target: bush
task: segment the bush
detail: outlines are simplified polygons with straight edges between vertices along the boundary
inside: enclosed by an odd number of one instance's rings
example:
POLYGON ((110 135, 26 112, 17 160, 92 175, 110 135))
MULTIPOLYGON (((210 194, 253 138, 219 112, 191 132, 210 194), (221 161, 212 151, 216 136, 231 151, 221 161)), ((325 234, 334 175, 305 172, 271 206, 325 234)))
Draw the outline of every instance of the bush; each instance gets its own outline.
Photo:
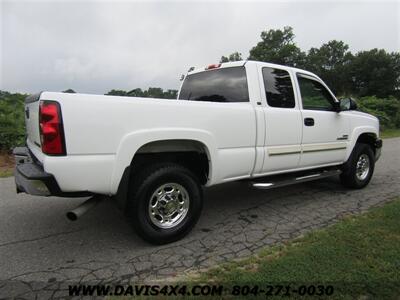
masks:
MULTIPOLYGON (((24 100, 27 95, 23 94, 0 91, 0 151, 8 151, 17 146, 23 145, 26 137, 25 134, 24 111, 24 100)), ((361 97, 357 102, 360 110, 376 116, 380 119, 381 129, 400 128, 400 100, 391 96, 387 98, 378 98, 374 96, 361 97)))
POLYGON ((24 144, 25 138, 24 110, 24 100, 27 95, 17 93, 13 94, 4 91, 0 91, 0 150, 9 151, 13 148, 24 144))
POLYGON ((394 128, 400 128, 400 101, 397 99, 391 96, 387 98, 378 98, 374 96, 361 97, 357 102, 360 110, 368 113, 374 115, 380 119, 381 129, 394 128))

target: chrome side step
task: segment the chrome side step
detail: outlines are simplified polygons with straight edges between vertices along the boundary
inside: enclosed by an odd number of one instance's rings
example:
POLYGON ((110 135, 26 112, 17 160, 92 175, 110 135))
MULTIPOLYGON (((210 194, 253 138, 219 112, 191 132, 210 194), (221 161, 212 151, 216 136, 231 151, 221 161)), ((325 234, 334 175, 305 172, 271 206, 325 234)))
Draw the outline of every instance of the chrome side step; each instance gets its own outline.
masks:
POLYGON ((303 176, 296 176, 296 175, 290 178, 287 177, 283 179, 276 179, 274 180, 271 176, 271 180, 268 182, 251 182, 251 186, 258 189, 269 189, 286 186, 299 183, 311 181, 338 175, 341 173, 341 170, 326 170, 321 172, 315 173, 304 174, 303 176))

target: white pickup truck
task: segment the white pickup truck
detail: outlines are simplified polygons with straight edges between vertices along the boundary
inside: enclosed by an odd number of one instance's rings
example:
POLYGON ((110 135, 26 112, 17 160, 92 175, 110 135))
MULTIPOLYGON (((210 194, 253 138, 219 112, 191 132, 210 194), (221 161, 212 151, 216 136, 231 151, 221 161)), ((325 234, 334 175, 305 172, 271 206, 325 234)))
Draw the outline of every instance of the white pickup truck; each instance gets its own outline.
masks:
MULTIPOLYGON (((348 187, 361 188, 367 185, 373 173, 375 162, 380 156, 382 142, 379 138, 378 118, 356 110, 356 103, 350 99, 339 101, 319 77, 304 70, 268 63, 252 61, 240 61, 190 69, 184 79, 177 100, 97 95, 45 92, 27 97, 25 107, 27 136, 26 147, 15 149, 16 163, 15 176, 17 191, 41 196, 111 196, 128 215, 139 235, 147 241, 160 244, 175 241, 189 232, 198 220, 202 207, 202 187, 238 180, 246 180, 255 188, 266 189, 340 174, 341 181, 348 187)), ((76 211, 76 215, 86 210, 85 204, 76 211)))

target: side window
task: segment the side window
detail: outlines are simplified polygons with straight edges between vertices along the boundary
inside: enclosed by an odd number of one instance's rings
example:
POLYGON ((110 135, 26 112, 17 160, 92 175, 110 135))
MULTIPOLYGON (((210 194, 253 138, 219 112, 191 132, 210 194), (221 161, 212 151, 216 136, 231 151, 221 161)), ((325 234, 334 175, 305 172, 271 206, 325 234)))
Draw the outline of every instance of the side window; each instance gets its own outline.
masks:
POLYGON ((303 109, 312 110, 317 110, 332 111, 334 110, 333 105, 334 100, 328 90, 319 82, 315 80, 304 77, 299 73, 297 76, 301 94, 303 109))
POLYGON ((287 71, 283 70, 266 67, 265 66, 262 70, 264 84, 267 102, 269 106, 273 107, 286 108, 295 108, 295 102, 293 88, 291 79, 289 74, 287 71))

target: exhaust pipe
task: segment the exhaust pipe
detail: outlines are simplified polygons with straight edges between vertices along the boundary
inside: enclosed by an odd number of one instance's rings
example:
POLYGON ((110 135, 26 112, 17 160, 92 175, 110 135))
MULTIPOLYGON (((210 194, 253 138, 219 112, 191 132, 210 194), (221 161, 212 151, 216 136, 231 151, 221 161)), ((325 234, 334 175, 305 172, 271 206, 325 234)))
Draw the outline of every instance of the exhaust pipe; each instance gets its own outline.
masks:
POLYGON ((72 210, 67 212, 66 215, 67 218, 71 221, 75 221, 89 210, 98 204, 103 198, 104 197, 98 196, 93 196, 72 210))

